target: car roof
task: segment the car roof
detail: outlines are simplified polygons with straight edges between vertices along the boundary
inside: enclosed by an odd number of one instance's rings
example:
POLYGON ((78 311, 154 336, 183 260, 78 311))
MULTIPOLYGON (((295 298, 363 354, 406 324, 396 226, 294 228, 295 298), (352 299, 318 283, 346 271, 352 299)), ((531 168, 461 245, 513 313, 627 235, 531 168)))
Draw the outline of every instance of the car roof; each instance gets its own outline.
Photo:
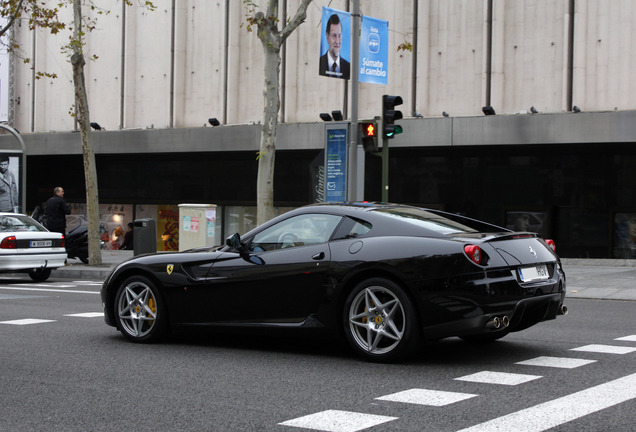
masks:
POLYGON ((374 228, 372 236, 402 235, 407 236, 427 236, 440 237, 444 236, 437 231, 428 229, 415 225, 406 223, 402 220, 391 216, 390 212, 377 211, 382 210, 417 209, 421 211, 435 213, 432 217, 444 218, 444 216, 434 211, 423 208, 401 204, 370 202, 338 202, 334 203, 319 203, 307 205, 287 212, 256 228, 245 235, 252 234, 254 230, 259 230, 266 225, 271 225, 283 220, 297 215, 313 213, 323 213, 349 217, 364 220, 372 224, 374 228))

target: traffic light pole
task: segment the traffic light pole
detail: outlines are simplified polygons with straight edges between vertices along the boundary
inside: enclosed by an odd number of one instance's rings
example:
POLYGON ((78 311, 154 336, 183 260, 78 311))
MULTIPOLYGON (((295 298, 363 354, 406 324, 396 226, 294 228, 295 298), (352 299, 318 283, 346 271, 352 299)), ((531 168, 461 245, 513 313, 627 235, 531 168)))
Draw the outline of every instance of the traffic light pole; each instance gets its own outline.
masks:
POLYGON ((358 123, 358 109, 359 53, 361 18, 359 0, 354 0, 352 14, 352 27, 351 38, 352 44, 351 81, 351 125, 350 142, 348 147, 347 168, 347 201, 362 201, 364 193, 364 155, 359 149, 358 143, 360 139, 358 123))
POLYGON ((382 139, 382 147, 381 151, 382 165, 382 193, 381 198, 382 202, 389 202, 389 139, 383 136, 382 139))

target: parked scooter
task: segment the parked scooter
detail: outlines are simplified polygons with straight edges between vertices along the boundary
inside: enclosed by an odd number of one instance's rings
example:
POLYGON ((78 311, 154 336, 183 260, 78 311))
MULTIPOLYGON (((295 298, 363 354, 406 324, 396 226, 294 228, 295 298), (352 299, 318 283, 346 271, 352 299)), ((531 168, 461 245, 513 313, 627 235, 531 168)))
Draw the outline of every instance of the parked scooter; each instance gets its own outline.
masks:
POLYGON ((66 251, 69 259, 77 258, 81 260, 84 264, 88 264, 88 227, 85 225, 79 225, 67 232, 66 237, 66 251))

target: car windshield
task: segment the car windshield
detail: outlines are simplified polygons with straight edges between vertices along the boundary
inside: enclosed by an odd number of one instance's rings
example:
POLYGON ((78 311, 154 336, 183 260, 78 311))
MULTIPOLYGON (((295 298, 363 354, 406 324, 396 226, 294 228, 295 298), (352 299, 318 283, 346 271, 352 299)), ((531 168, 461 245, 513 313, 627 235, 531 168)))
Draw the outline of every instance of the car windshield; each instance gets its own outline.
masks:
POLYGON ((4 215, 0 217, 0 232, 34 231, 45 231, 47 230, 32 219, 26 216, 16 215, 4 215))
POLYGON ((391 217, 413 225, 417 226, 445 235, 461 233, 474 233, 478 231, 460 223, 427 211, 415 208, 390 208, 388 209, 377 209, 376 211, 391 217))

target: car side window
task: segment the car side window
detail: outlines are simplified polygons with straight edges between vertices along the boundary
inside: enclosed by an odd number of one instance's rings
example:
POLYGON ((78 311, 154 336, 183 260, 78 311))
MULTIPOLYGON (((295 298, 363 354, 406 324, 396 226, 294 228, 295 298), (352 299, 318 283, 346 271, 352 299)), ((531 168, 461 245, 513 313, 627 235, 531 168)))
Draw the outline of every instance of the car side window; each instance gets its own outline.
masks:
POLYGON ((267 251, 322 243, 328 241, 342 217, 328 214, 305 214, 292 217, 282 221, 256 234, 252 240, 250 246, 250 251, 267 251))
POLYGON ((346 218, 346 220, 339 226, 337 231, 334 235, 334 240, 340 239, 355 238, 363 236, 369 232, 372 228, 372 224, 366 221, 360 219, 350 218, 346 218))

